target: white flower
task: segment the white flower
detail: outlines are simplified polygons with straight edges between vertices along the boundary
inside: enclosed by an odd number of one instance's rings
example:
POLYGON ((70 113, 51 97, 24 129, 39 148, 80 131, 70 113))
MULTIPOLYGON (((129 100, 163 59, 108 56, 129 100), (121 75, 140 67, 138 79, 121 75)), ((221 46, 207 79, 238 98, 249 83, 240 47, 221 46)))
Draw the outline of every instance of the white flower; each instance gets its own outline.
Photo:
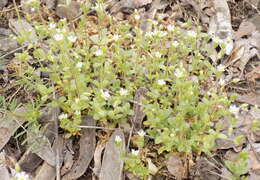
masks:
POLYGON ((159 58, 163 55, 159 52, 155 52, 154 55, 155 57, 159 58))
POLYGON ((225 71, 225 66, 221 64, 217 66, 217 70, 221 72, 225 71))
POLYGON ((100 93, 101 91, 101 97, 102 97, 107 100, 108 99, 111 97, 108 91, 103 91, 101 88, 100 93))
POLYGON ((139 14, 135 14, 134 16, 135 20, 139 20, 140 19, 140 15, 139 14))
POLYGON ((79 103, 80 99, 79 98, 75 98, 75 103, 79 103))
POLYGON ((116 34, 112 36, 112 40, 117 41, 120 37, 121 36, 116 34))
POLYGON ((176 77, 180 78, 184 76, 183 70, 182 72, 178 67, 175 71, 175 73, 174 73, 176 77))
POLYGON ((157 26, 158 25, 158 21, 154 20, 152 21, 153 25, 157 26))
POLYGON ((31 8, 31 12, 35 12, 35 8, 31 8))
POLYGON ((103 55, 103 51, 100 49, 98 49, 95 53, 96 56, 100 56, 103 55))
POLYGON ((167 35, 167 32, 163 31, 157 31, 156 33, 158 37, 163 37, 167 35))
POLYGON ((60 114, 58 118, 61 119, 67 119, 68 117, 68 115, 66 113, 62 113, 61 116, 60 114))
POLYGON ((73 43, 76 42, 77 38, 76 36, 72 35, 68 36, 67 39, 73 43))
POLYGON ((127 90, 123 88, 121 88, 119 92, 121 96, 126 96, 128 94, 128 90, 127 90))
POLYGON ((178 41, 173 41, 172 46, 176 47, 180 46, 179 45, 178 41))
POLYGON ((173 31, 175 27, 174 25, 168 25, 167 28, 168 31, 173 31))
POLYGON ((222 77, 219 81, 220 86, 224 86, 226 82, 222 77))
POLYGON ((16 178, 18 180, 29 180, 29 178, 30 180, 29 175, 22 171, 23 172, 20 172, 16 173, 14 178, 16 178))
POLYGON ((167 83, 162 79, 161 79, 157 81, 157 84, 160 85, 165 85, 167 83))
POLYGON ((138 156, 139 152, 139 150, 132 149, 131 152, 133 155, 138 156))
POLYGON ((78 110, 76 110, 74 114, 76 115, 80 115, 82 113, 78 110))
POLYGON ((130 38, 134 36, 130 33, 127 33, 126 36, 130 38))
POLYGON ((151 37, 154 36, 154 32, 146 32, 145 36, 147 37, 151 37))
POLYGON ((240 108, 235 105, 230 105, 229 110, 232 114, 238 115, 240 108))
POLYGON ((122 141, 121 137, 117 135, 115 137, 115 142, 117 143, 121 143, 122 141))
POLYGON ((78 62, 76 65, 77 68, 82 68, 83 64, 83 62, 78 62))
POLYGON ((61 29, 60 28, 56 28, 56 32, 60 33, 61 31, 61 29))
POLYGON ((188 31, 187 30, 187 35, 192 37, 196 37, 197 35, 198 34, 194 31, 190 31, 192 30, 188 31))
POLYGON ((172 132, 170 135, 170 137, 174 137, 175 136, 172 132))
POLYGON ((58 41, 62 40, 64 36, 62 35, 64 34, 60 34, 58 33, 54 35, 54 39, 57 41, 58 41))
POLYGON ((146 133, 145 132, 145 131, 141 129, 141 130, 138 131, 137 134, 142 137, 144 137, 146 133))
POLYGON ((28 0, 27 2, 26 0, 26 4, 30 4, 38 1, 36 0, 28 0))
POLYGON ((56 24, 54 23, 50 23, 49 26, 50 29, 52 29, 56 28, 56 24))

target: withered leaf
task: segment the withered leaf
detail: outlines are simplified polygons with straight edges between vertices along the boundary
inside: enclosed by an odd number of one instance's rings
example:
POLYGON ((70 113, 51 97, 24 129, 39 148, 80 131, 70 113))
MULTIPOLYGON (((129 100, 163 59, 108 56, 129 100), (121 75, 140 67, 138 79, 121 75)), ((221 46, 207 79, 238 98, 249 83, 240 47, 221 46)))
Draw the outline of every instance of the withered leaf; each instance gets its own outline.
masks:
POLYGON ((185 176, 185 168, 183 163, 181 159, 178 155, 174 154, 172 154, 168 159, 166 163, 166 166, 169 172, 173 175, 178 179, 183 179, 185 176))
MULTIPOLYGON (((67 180, 76 179, 80 177, 84 174, 88 167, 90 163, 93 158, 94 154, 96 141, 95 136, 95 129, 85 128, 87 129, 82 129, 82 136, 81 136, 79 144, 80 144, 79 156, 76 162, 74 163, 72 168, 70 172, 63 177, 64 180, 67 180)), ((83 118, 83 120, 82 125, 87 126, 95 126, 96 122, 95 121, 92 117, 88 116, 87 116, 83 118)))
POLYGON ((109 140, 106 146, 103 158, 101 170, 100 175, 100 180, 120 180, 122 179, 123 171, 123 165, 124 161, 121 156, 121 152, 124 152, 125 150, 125 139, 124 134, 122 130, 116 130, 112 135, 109 140), (116 145, 115 140, 115 139, 118 135, 121 139, 122 140, 120 145, 116 145))

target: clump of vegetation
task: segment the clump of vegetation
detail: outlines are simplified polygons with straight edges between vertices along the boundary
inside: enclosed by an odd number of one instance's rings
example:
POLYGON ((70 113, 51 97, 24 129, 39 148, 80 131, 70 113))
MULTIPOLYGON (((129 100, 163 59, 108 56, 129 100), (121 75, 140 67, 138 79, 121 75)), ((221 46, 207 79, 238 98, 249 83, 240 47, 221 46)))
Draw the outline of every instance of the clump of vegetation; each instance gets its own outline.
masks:
MULTIPOLYGON (((177 151, 189 154, 193 152, 199 154, 203 152, 208 154, 214 148, 216 138, 224 138, 225 136, 219 132, 221 127, 214 125, 222 116, 231 116, 232 112, 227 109, 232 101, 223 91, 222 84, 215 83, 221 80, 221 70, 217 69, 215 64, 211 64, 205 56, 208 52, 207 45, 210 37, 201 31, 200 26, 193 30, 190 23, 185 23, 180 27, 170 24, 166 27, 157 22, 153 22, 153 31, 145 33, 138 28, 139 18, 132 18, 133 24, 114 22, 112 17, 106 14, 102 4, 98 4, 96 8, 98 18, 81 17, 76 27, 72 30, 66 20, 61 20, 56 23, 50 19, 51 23, 47 25, 34 22, 37 35, 37 43, 33 43, 29 46, 32 51, 28 50, 16 55, 17 59, 21 61, 23 66, 18 74, 21 82, 37 92, 38 95, 34 102, 36 107, 45 106, 60 107, 63 113, 59 116, 60 125, 67 133, 67 137, 78 134, 80 130, 81 116, 90 115, 101 124, 111 127, 120 126, 127 122, 133 114, 134 94, 140 88, 145 88, 149 91, 141 101, 146 117, 143 126, 145 131, 154 144, 159 145, 158 153, 177 151), (37 72, 47 74, 48 78, 42 79, 37 72), (89 24, 98 29, 88 29, 89 24), (103 19, 108 20, 109 24, 104 23, 103 19), (93 20, 98 24, 94 26, 93 20)), ((132 152, 127 159, 126 169, 144 178, 150 173, 144 167, 139 155, 132 152)), ((16 37, 20 43, 26 42, 27 36, 16 37)), ((140 151, 145 145, 145 137, 142 137, 141 145, 137 147, 140 151)), ((85 4, 82 8, 86 12, 89 7, 85 4)))

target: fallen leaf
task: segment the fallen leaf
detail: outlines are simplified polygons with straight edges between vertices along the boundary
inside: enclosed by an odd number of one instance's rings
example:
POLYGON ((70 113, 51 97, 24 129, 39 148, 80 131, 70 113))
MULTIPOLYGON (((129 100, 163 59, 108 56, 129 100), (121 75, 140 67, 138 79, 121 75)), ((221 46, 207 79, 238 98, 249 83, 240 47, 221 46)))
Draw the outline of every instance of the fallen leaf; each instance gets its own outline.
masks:
POLYGON ((245 47, 244 45, 240 45, 240 46, 234 48, 232 52, 231 53, 231 54, 228 59, 225 63, 224 65, 227 67, 233 64, 238 60, 244 55, 245 47))
POLYGON ((101 163, 102 157, 102 153, 105 147, 105 144, 102 143, 98 145, 97 146, 95 150, 94 157, 94 165, 93 172, 96 177, 99 177, 101 169, 102 164, 101 163))
POLYGON ((125 150, 125 139, 124 134, 122 130, 116 130, 112 135, 109 140, 106 146, 103 158, 101 170, 100 175, 100 180, 120 180, 122 179, 123 171, 123 167, 124 161, 121 156, 121 152, 124 152, 125 150), (119 146, 115 144, 115 139, 118 135, 121 139, 122 140, 120 145, 119 146))
POLYGON ((30 149, 27 149, 27 150, 20 159, 18 163, 23 171, 29 172, 33 172, 43 161, 40 157, 30 151, 30 149))
MULTIPOLYGON (((54 180, 56 177, 56 166, 54 166, 50 165, 46 160, 41 167, 40 167, 38 172, 37 170, 37 173, 35 177, 35 180, 54 180)), ((57 140, 56 138, 52 148, 54 149, 52 150, 58 149, 59 157, 59 166, 63 163, 63 159, 62 156, 64 148, 64 140, 62 136, 59 136, 57 140)), ((57 161, 55 157, 55 161, 57 164, 57 161)))
POLYGON ((56 13, 60 18, 65 18, 69 20, 72 20, 81 15, 82 12, 80 7, 80 3, 75 1, 71 1, 71 3, 70 4, 66 4, 66 0, 58 0, 57 4, 56 13))
POLYGON ((9 0, 1 0, 0 3, 0 10, 1 10, 7 5, 8 1, 9 0))
POLYGON ((42 110, 41 118, 40 116, 39 122, 41 122, 44 127, 44 132, 40 132, 40 134, 34 132, 32 129, 28 129, 27 133, 28 143, 28 147, 31 148, 31 151, 34 152, 45 161, 50 165, 54 167, 56 164, 55 157, 55 153, 52 147, 53 142, 55 138, 54 134, 55 130, 55 126, 54 121, 58 121, 58 117, 60 110, 59 108, 46 108, 42 110))
POLYGON ((251 82, 256 83, 256 79, 260 78, 260 66, 258 66, 254 68, 251 72, 247 73, 245 77, 246 77, 247 80, 251 82))
POLYGON ((251 37, 249 38, 250 44, 258 49, 259 52, 260 50, 260 32, 258 31, 254 31, 256 32, 253 32, 251 37))
POLYGON ((150 158, 147 158, 148 166, 148 168, 152 175, 155 175, 158 171, 159 170, 151 160, 150 158))
POLYGON ((177 179, 181 179, 185 178, 186 171, 183 163, 181 159, 178 155, 174 154, 172 154, 168 159, 166 162, 166 166, 170 174, 174 175, 176 178, 177 179))
POLYGON ((68 139, 65 141, 65 145, 64 152, 62 153, 66 154, 64 156, 64 163, 61 169, 61 176, 62 176, 68 173, 71 169, 74 163, 74 159, 73 161, 74 155, 73 157, 74 153, 72 150, 72 139, 68 139))
POLYGON ((209 25, 208 34, 212 35, 213 39, 213 40, 218 42, 223 43, 226 45, 225 49, 225 53, 228 55, 230 55, 232 51, 233 47, 233 38, 232 36, 233 32, 231 24, 231 20, 230 11, 226 0, 217 0, 219 1, 214 1, 214 3, 215 15, 211 17, 210 23, 209 25))
POLYGON ((136 130, 140 130, 142 125, 143 120, 145 116, 145 112, 144 114, 143 109, 144 109, 142 105, 140 105, 142 98, 144 98, 148 90, 145 88, 140 88, 136 91, 134 99, 134 107, 133 105, 134 114, 132 118, 132 122, 134 126, 134 127, 136 130))
POLYGON ((151 19, 152 21, 155 17, 155 15, 159 7, 161 0, 154 0, 150 9, 146 12, 145 13, 140 24, 140 29, 145 33, 151 31, 152 27, 152 24, 151 19))
POLYGON ((24 44, 29 44, 33 42, 33 43, 37 42, 37 36, 35 31, 31 24, 24 19, 9 19, 9 26, 16 35, 27 34, 28 34, 27 40, 25 40, 24 44))
POLYGON ((24 122, 26 122, 27 121, 23 118, 16 115, 18 115, 22 114, 26 112, 26 109, 22 107, 23 108, 16 109, 14 113, 10 114, 8 114, 4 117, 0 117, 0 150, 2 150, 2 149, 20 126, 22 126, 24 122))
MULTIPOLYGON (((88 167, 90 163, 93 158, 94 154, 96 141, 95 136, 95 129, 85 128, 81 130, 82 135, 79 142, 80 146, 79 152, 79 156, 76 162, 74 163, 72 168, 71 171, 63 176, 63 180, 67 180, 76 179, 80 177, 84 174, 88 167)), ((88 116, 87 116, 83 118, 82 126, 95 126, 96 122, 95 121, 92 117, 88 116)))
POLYGON ((237 40, 243 37, 243 36, 247 36, 254 32, 256 29, 255 25, 251 22, 249 21, 245 21, 241 23, 238 30, 237 31, 234 36, 234 39, 237 40))
POLYGON ((139 8, 148 4, 152 3, 152 0, 133 0, 134 6, 134 8, 139 8))
POLYGON ((239 102, 245 103, 248 104, 252 105, 256 106, 254 105, 260 106, 260 96, 257 94, 253 93, 249 93, 249 94, 238 96, 236 100, 239 102))

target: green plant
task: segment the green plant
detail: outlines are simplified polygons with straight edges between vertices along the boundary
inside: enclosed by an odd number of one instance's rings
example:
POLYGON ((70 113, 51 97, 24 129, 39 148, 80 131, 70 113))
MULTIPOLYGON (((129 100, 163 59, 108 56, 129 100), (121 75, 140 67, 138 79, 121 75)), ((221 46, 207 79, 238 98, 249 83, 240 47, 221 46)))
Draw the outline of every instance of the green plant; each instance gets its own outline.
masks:
MULTIPOLYGON (((114 127, 126 122, 133 113, 133 98, 137 89, 144 86, 148 91, 145 98, 141 100, 147 118, 144 124, 146 131, 151 139, 160 146, 158 153, 174 151, 189 153, 194 152, 199 153, 204 152, 209 154, 214 148, 216 138, 226 138, 220 131, 220 127, 214 127, 214 123, 224 116, 231 116, 232 112, 227 109, 232 101, 224 92, 224 85, 221 79, 221 71, 208 61, 206 56, 208 53, 207 44, 210 37, 201 31, 199 26, 193 31, 189 21, 180 27, 172 25, 165 26, 154 21, 152 31, 144 34, 138 27, 139 19, 135 17, 132 24, 121 22, 115 23, 112 17, 105 13, 102 2, 95 7, 98 15, 97 19, 89 18, 86 14, 89 5, 84 3, 82 8, 85 13, 80 19, 75 29, 70 29, 66 20, 61 20, 56 23, 51 19, 49 25, 33 22, 37 34, 38 42, 29 46, 33 52, 29 54, 29 49, 17 55, 17 59, 23 62, 23 69, 18 73, 21 83, 26 85, 37 93, 37 97, 40 101, 41 106, 59 106, 63 112, 59 117, 61 127, 67 131, 67 136, 78 134, 80 130, 79 126, 83 115, 91 115, 101 124, 114 127), (36 75, 36 70, 48 74, 49 79, 43 79, 36 75), (109 24, 104 23, 103 19, 107 19, 109 24), (44 42, 44 50, 40 42, 44 42), (91 30, 87 29, 91 26, 91 30)), ((127 169, 131 169, 142 177, 146 177, 146 171, 138 172, 143 164, 139 159, 131 156, 127 161, 134 161, 134 166, 127 165, 127 169)), ((144 136, 138 142, 139 149, 145 146, 144 136)), ((18 38, 21 43, 27 40, 24 36, 18 38)), ((219 57, 224 54, 221 50, 219 57)))
POLYGON ((124 158, 125 160, 125 164, 124 168, 132 173, 138 177, 142 179, 146 179, 150 173, 147 167, 145 167, 145 166, 141 159, 139 155, 139 150, 136 150, 132 149, 132 152, 128 153, 124 158))
POLYGON ((225 161, 225 164, 229 170, 230 171, 232 172, 233 176, 232 175, 231 180, 244 180, 248 178, 243 178, 239 176, 246 174, 249 170, 248 164, 248 160, 249 156, 248 152, 241 151, 243 152, 240 152, 234 161, 225 161))

